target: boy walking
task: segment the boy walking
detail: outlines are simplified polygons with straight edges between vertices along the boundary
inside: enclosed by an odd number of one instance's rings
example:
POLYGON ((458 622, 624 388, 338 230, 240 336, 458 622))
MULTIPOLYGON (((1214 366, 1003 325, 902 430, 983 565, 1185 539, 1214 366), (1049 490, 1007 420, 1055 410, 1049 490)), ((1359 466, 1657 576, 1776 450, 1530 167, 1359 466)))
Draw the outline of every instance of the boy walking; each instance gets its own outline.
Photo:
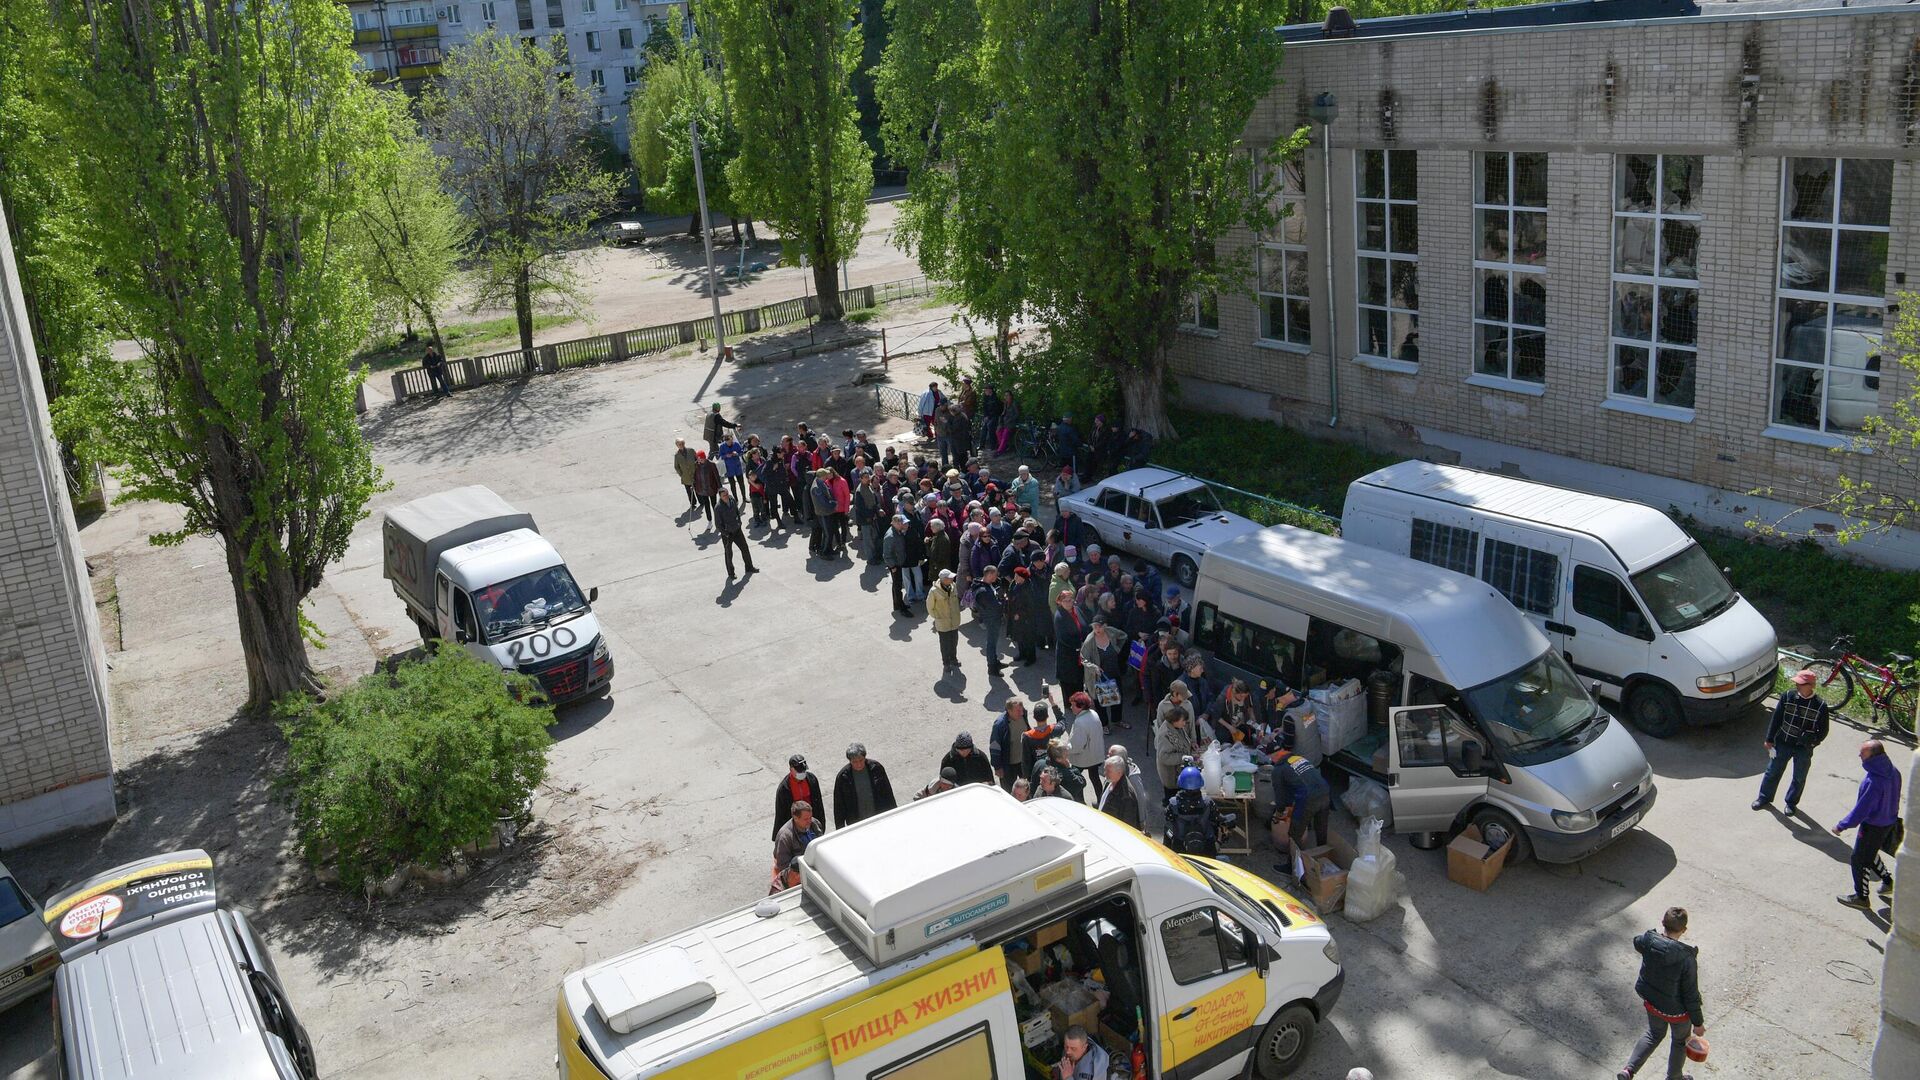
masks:
POLYGON ((1692 1080, 1682 1070, 1686 1057, 1686 1043, 1690 1034, 1704 1034, 1705 1030, 1697 977, 1697 949, 1679 941, 1688 928, 1688 912, 1682 907, 1671 907, 1663 914, 1661 930, 1648 930, 1633 939, 1633 945, 1642 957, 1641 971, 1635 987, 1647 1015, 1647 1031, 1640 1036, 1617 1080, 1632 1080, 1663 1038, 1670 1039, 1665 1077, 1669 1080, 1692 1080))

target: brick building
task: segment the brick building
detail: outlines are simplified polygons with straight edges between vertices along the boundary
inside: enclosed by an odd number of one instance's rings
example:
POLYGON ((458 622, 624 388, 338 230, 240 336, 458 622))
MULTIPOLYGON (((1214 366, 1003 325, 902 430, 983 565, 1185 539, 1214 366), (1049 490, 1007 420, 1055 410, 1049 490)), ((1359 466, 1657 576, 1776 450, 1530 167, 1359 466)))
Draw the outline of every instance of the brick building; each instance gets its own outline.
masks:
POLYGON ((61 830, 112 820, 115 812, 109 737, 105 654, 57 447, 50 431, 46 403, 4 214, 0 207, 0 492, 0 714, 0 850, 61 830))
MULTIPOLYGON (((1691 0, 1575 0, 1571 3, 1361 21, 1344 37, 1317 26, 1289 27, 1278 87, 1255 111, 1246 139, 1262 147, 1309 123, 1314 97, 1331 92, 1339 109, 1330 131, 1314 123, 1312 149, 1285 170, 1292 215, 1272 236, 1228 235, 1222 246, 1251 245, 1257 259, 1256 292, 1199 303, 1173 357, 1186 400, 1355 439, 1387 451, 1479 466, 1678 508, 1721 524, 1786 512, 1803 494, 1831 488, 1848 436, 1864 418, 1913 390, 1906 370, 1878 362, 1910 270, 1920 270, 1920 8, 1790 1, 1693 4, 1691 0)), ((1909 532, 1855 548, 1874 560, 1920 566, 1920 536, 1909 532)), ((1847 470, 1885 485, 1902 481, 1867 455, 1847 454, 1847 470)))

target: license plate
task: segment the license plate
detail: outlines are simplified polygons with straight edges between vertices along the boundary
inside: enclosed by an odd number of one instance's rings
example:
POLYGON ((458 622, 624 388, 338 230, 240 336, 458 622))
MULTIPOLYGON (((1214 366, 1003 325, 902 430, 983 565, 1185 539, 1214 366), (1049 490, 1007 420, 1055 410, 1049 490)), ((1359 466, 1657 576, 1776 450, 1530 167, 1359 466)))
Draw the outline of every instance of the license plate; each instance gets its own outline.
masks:
POLYGON ((0 988, 5 988, 21 981, 26 978, 30 970, 28 966, 8 972, 4 975, 0 975, 0 988))
POLYGON ((1621 834, 1635 826, 1640 819, 1641 814, 1636 814, 1613 828, 1609 834, 1609 839, 1617 838, 1621 834))

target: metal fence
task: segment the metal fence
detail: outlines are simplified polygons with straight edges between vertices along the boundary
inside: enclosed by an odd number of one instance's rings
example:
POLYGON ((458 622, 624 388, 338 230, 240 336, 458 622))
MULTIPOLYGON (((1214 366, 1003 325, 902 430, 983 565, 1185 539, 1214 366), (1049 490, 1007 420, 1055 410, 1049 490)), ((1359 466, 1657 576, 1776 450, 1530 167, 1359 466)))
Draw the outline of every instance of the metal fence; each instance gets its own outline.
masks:
MULTIPOLYGON (((495 381, 625 360, 714 338, 714 318, 709 317, 536 346, 530 350, 515 349, 492 354, 448 360, 448 382, 455 391, 495 381)), ((721 314, 721 326, 733 337, 804 321, 818 314, 818 296, 807 296, 721 314)), ((841 291, 843 310, 860 310, 902 298, 932 294, 936 285, 923 276, 841 291)), ((432 383, 424 367, 396 369, 390 376, 394 401, 431 393, 432 383)))
POLYGON ((875 397, 876 406, 883 415, 897 415, 904 419, 911 420, 918 419, 917 408, 918 394, 901 388, 882 384, 874 384, 873 388, 875 397))

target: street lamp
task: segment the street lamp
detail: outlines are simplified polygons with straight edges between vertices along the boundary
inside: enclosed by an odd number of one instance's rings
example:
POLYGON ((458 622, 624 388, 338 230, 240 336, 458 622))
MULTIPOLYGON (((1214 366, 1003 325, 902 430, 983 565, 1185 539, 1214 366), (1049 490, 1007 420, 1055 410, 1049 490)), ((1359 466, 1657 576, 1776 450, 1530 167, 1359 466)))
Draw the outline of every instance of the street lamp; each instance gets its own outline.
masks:
POLYGON ((1339 420, 1339 403, 1337 343, 1337 315, 1334 295, 1331 125, 1337 118, 1339 110, 1336 96, 1331 92, 1323 91, 1315 96, 1307 110, 1309 120, 1322 126, 1323 181, 1322 190, 1323 216, 1323 263, 1325 268, 1330 404, 1329 427, 1337 427, 1339 420))

